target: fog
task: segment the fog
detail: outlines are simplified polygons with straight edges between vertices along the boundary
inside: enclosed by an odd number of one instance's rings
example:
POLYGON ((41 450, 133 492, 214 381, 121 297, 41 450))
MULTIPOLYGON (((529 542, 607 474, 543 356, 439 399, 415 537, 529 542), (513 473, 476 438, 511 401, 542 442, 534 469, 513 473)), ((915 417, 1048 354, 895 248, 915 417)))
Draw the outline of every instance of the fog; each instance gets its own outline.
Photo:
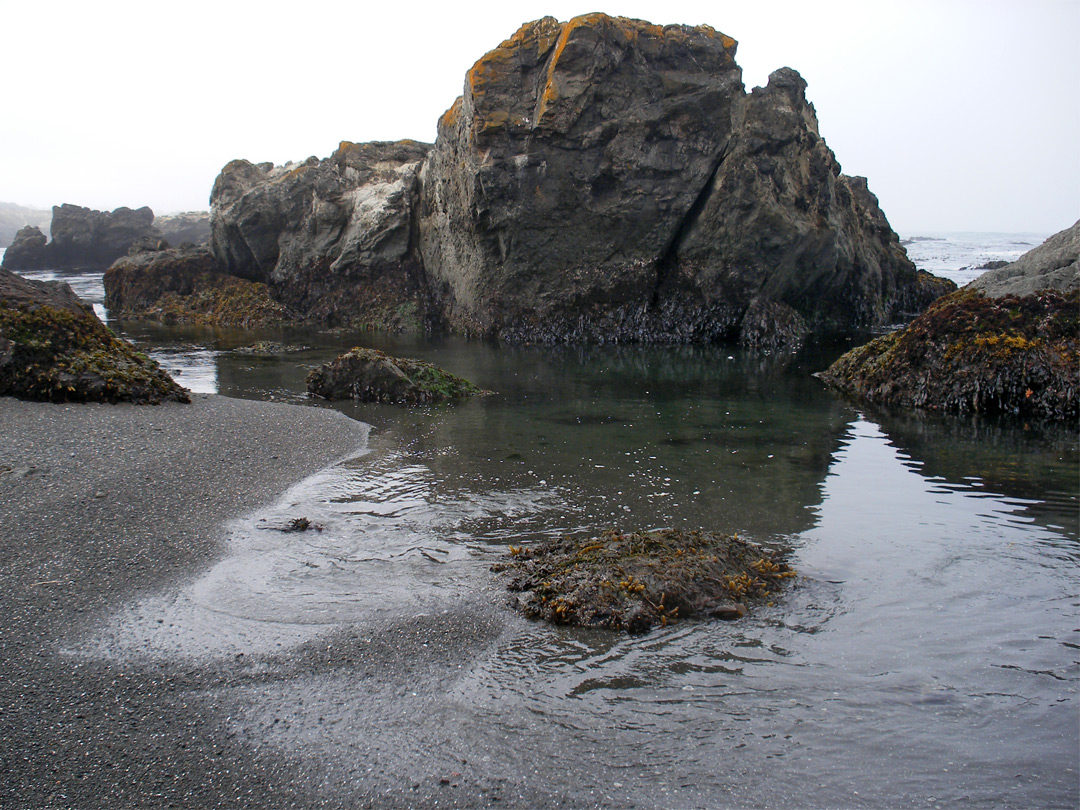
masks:
POLYGON ((550 14, 561 20, 596 10, 660 23, 708 24, 735 38, 747 88, 763 84, 774 69, 790 65, 805 77, 823 135, 847 173, 867 176, 895 230, 1057 231, 1080 218, 1080 88, 1076 66, 1076 33, 1080 28, 1080 4, 1074 0, 887 2, 710 2, 629 0, 601 7, 562 0, 398 5, 313 0, 292 4, 233 2, 56 2, 45 5, 0 0, 6 70, 0 120, 0 200, 46 208, 64 201, 101 209, 149 205, 158 213, 207 208, 210 189, 221 166, 237 157, 279 163, 330 154, 341 140, 434 140, 437 118, 460 95, 467 68, 525 22, 550 14))

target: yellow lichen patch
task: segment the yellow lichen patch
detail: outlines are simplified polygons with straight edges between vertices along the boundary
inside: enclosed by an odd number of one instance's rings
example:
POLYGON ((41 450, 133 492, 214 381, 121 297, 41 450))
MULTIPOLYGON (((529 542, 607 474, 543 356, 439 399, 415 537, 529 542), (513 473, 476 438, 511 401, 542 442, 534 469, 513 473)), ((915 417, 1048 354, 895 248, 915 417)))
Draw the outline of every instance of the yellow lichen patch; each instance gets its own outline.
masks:
POLYGON ((725 49, 730 49, 736 46, 737 44, 736 40, 726 35, 721 34, 721 42, 725 49))

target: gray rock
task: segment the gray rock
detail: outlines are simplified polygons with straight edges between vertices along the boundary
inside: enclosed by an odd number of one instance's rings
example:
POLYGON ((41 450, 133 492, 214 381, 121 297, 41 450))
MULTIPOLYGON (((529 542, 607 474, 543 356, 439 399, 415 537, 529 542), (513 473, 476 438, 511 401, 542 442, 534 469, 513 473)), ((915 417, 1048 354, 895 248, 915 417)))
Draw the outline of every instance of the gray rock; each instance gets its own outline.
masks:
POLYGON ((144 207, 134 210, 123 206, 109 213, 69 204, 53 207, 51 226, 51 240, 46 244, 40 231, 24 229, 17 234, 15 242, 5 253, 3 267, 13 270, 46 268, 62 269, 71 268, 104 269, 116 259, 127 254, 132 245, 144 240, 158 241, 162 235, 153 228, 154 214, 150 208, 144 207))
POLYGON ((6 249, 2 264, 5 269, 32 270, 42 269, 48 266, 47 238, 36 225, 26 225, 17 232, 11 245, 6 249))
POLYGON ((798 341, 809 330, 876 326, 916 312, 951 287, 918 274, 863 179, 846 177, 822 138, 801 77, 787 67, 771 75, 769 85, 745 95, 733 40, 706 27, 659 26, 593 13, 561 25, 549 17, 528 25, 478 62, 468 74, 464 94, 442 118, 436 148, 425 167, 420 242, 431 289, 452 328, 519 341, 570 340, 696 342, 739 337, 760 347, 798 341), (771 319, 742 325, 753 301, 757 318, 767 301, 779 305, 781 331, 769 335, 771 319))
POLYGON ((355 144, 344 142, 330 158, 277 167, 238 160, 227 165, 215 182, 211 198, 212 249, 228 273, 269 284, 281 301, 309 318, 332 323, 376 323, 393 328, 420 327, 421 289, 420 261, 415 245, 413 208, 418 194, 417 173, 431 146, 411 141, 390 143, 355 144))
POLYGON ((513 341, 704 342, 730 339, 765 348, 795 347, 808 332, 878 326, 915 314, 955 285, 916 271, 863 178, 846 177, 822 138, 801 77, 788 67, 773 73, 767 87, 745 93, 734 40, 707 27, 659 26, 591 13, 562 24, 550 17, 525 25, 471 68, 461 98, 442 116, 435 148, 412 142, 343 145, 331 158, 278 167, 235 160, 224 168, 212 192, 212 251, 229 273, 269 284, 275 296, 310 320, 386 326, 447 326, 461 333, 513 341))
POLYGON ((432 288, 451 326, 463 332, 521 340, 581 339, 602 341, 648 338, 650 312, 659 279, 658 263, 666 255, 730 141, 735 104, 742 95, 741 71, 734 61, 735 41, 706 27, 660 26, 593 13, 562 24, 550 17, 525 25, 511 38, 479 60, 468 73, 463 95, 441 119, 436 147, 424 170, 424 206, 420 226, 421 248, 432 288))
POLYGON ((1052 236, 1041 245, 1027 252, 1014 262, 998 269, 988 271, 967 285, 967 289, 978 290, 991 297, 1031 295, 1043 289, 1052 289, 1067 292, 1080 288, 1080 220, 1072 226, 1052 236))

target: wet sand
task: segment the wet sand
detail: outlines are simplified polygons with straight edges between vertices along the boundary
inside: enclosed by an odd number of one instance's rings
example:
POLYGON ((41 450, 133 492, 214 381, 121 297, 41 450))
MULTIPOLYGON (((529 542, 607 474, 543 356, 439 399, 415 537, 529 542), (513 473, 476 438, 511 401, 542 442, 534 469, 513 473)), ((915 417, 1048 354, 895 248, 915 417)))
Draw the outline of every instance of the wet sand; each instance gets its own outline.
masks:
MULTIPOLYGON (((278 713, 320 729, 326 717, 306 717, 301 706, 305 682, 363 684, 362 697, 342 697, 343 712, 397 716, 419 688, 438 694, 446 676, 499 636, 506 614, 479 601, 438 617, 411 617, 388 625, 374 638, 342 628, 330 644, 324 639, 286 655, 167 661, 151 657, 122 660, 71 655, 69 644, 108 617, 116 606, 192 577, 224 552, 226 522, 275 499, 292 483, 364 447, 368 428, 332 410, 196 395, 191 406, 48 405, 0 398, 0 782, 0 808, 181 807, 386 807, 508 804, 500 780, 456 786, 459 753, 424 765, 421 777, 394 772, 402 734, 422 733, 422 724, 453 722, 443 713, 414 718, 380 738, 357 739, 353 757, 335 763, 265 743, 281 730, 278 713), (254 709, 237 715, 237 695, 255 696, 254 709), (382 764, 375 773, 364 765, 369 753, 382 764), (274 706, 285 690, 287 706, 274 706)), ((520 803, 543 801, 542 796, 518 792, 520 803)))

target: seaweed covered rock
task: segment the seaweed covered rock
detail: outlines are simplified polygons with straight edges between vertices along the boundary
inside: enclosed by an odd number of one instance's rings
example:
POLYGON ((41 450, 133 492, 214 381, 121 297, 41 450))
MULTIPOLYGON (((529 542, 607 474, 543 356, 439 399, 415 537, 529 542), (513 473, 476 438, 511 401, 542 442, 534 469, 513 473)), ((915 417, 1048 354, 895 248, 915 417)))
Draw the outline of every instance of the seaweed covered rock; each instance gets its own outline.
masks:
POLYGON ((778 591, 784 581, 795 576, 778 551, 767 549, 733 535, 672 529, 624 533, 611 529, 597 537, 549 539, 528 547, 510 547, 509 560, 492 568, 509 576, 508 589, 519 594, 514 604, 527 616, 556 623, 601 627, 639 633, 681 618, 706 617, 733 619, 745 615, 747 603, 766 600, 778 591))
POLYGON ((992 298, 966 288, 937 302, 904 329, 878 338, 847 353, 818 377, 853 398, 881 405, 965 413, 1004 413, 1058 420, 1080 419, 1080 327, 1080 292, 1045 291, 1036 295, 992 298))
POLYGON ((330 158, 276 167, 237 159, 224 167, 211 194, 212 248, 227 273, 271 285, 276 298, 308 319, 334 324, 383 328, 392 331, 420 331, 423 327, 422 279, 412 212, 418 195, 417 174, 431 146, 413 141, 387 143, 342 143, 330 158))
POLYGON ((132 345, 114 336, 77 297, 65 283, 31 281, 0 269, 0 395, 55 402, 76 401, 127 402, 156 404, 167 400, 189 402, 188 395, 158 364, 136 351, 132 345))
POLYGON ((437 403, 485 393, 475 385, 426 362, 413 359, 392 357, 378 350, 355 348, 313 371, 307 377, 308 392, 325 399, 352 399, 361 401, 412 405, 437 403))
POLYGON ((1046 419, 1076 421, 1080 414, 1080 221, 1005 267, 990 271, 960 291, 940 299, 904 329, 880 337, 845 354, 818 377, 827 384, 856 399, 881 405, 964 413, 1005 413, 1046 419))
POLYGON ((117 260, 104 274, 105 303, 111 317, 120 320, 153 320, 168 323, 188 323, 247 328, 294 323, 300 320, 297 314, 273 298, 267 285, 227 274, 206 246, 199 247, 143 251, 117 260))

